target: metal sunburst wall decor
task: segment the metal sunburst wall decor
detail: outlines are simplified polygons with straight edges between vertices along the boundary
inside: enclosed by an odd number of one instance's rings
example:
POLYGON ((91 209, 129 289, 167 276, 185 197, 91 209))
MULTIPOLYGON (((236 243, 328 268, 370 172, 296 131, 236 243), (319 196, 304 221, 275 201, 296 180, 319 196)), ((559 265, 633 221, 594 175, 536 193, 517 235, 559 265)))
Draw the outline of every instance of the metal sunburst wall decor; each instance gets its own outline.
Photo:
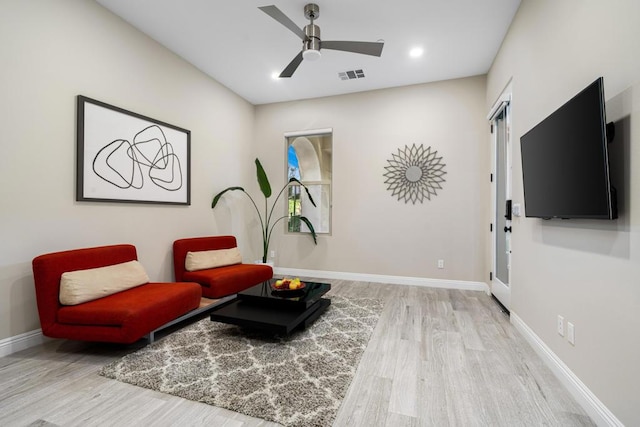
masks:
POLYGON ((428 200, 437 195, 436 190, 442 189, 441 183, 446 180, 442 177, 447 173, 443 170, 446 165, 442 162, 442 157, 437 157, 437 150, 433 150, 430 146, 425 149, 422 145, 413 144, 410 148, 407 144, 404 149, 398 149, 398 154, 392 154, 392 158, 387 160, 388 164, 385 168, 387 172, 383 175, 386 179, 387 189, 392 191, 392 196, 397 196, 399 200, 404 200, 406 204, 410 201, 414 204, 418 201, 423 202, 425 198, 428 200))

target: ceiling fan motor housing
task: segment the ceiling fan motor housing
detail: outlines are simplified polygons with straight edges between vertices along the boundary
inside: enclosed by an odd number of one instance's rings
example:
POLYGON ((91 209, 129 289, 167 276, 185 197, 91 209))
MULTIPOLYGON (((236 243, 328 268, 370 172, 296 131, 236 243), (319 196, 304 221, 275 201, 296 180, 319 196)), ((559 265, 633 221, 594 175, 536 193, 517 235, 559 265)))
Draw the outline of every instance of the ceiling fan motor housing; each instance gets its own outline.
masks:
POLYGON ((312 22, 304 27, 305 39, 303 42, 303 55, 304 59, 311 60, 317 59, 321 56, 320 51, 321 36, 320 35, 320 29, 313 21, 319 17, 319 6, 315 4, 311 3, 304 6, 304 16, 312 22))
POLYGON ((304 27, 304 30, 306 37, 303 43, 304 45, 304 50, 320 50, 320 29, 317 25, 313 24, 309 24, 304 27))

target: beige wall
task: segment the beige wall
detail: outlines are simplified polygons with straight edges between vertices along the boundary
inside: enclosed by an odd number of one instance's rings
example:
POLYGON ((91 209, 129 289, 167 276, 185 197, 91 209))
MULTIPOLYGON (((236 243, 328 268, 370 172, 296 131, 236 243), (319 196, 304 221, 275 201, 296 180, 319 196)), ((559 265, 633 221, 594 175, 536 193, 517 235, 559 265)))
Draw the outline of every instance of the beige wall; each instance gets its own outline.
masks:
MULTIPOLYGON (((128 242, 137 246, 140 259, 153 280, 172 280, 171 243, 175 238, 229 231, 243 237, 242 215, 231 215, 228 208, 213 213, 210 208, 211 196, 215 190, 244 181, 252 174, 250 148, 255 108, 92 1, 9 0, 0 2, 0 95, 1 136, 0 148, 0 339, 39 329, 30 260, 41 253, 89 246, 128 242), (192 131, 191 207, 75 202, 75 98, 79 93, 192 131)), ((241 250, 246 251, 249 245, 241 238, 241 250)))
POLYGON ((510 79, 513 78, 513 131, 516 141, 513 154, 514 201, 523 202, 519 140, 520 136, 599 76, 604 76, 607 119, 618 122, 612 150, 612 171, 619 196, 620 218, 614 222, 581 220, 549 221, 522 217, 513 222, 512 309, 625 425, 640 425, 640 367, 640 192, 640 115, 640 57, 637 53, 640 45, 640 3, 633 1, 559 1, 524 0, 488 77, 487 109, 510 79), (572 346, 555 332, 557 314, 576 325, 576 345, 572 346))
POLYGON ((285 181, 285 132, 327 128, 333 128, 333 211, 331 236, 320 235, 317 248, 307 236, 283 234, 284 227, 278 227, 273 246, 277 250, 276 263, 279 267, 485 282, 489 273, 485 247, 489 236, 487 206, 490 197, 489 174, 488 125, 485 119, 485 77, 464 79, 310 100, 256 106, 255 148, 275 187, 280 187, 285 181), (386 188, 384 175, 388 159, 401 148, 415 144, 433 147, 443 159, 447 172, 442 190, 428 202, 412 204, 397 200, 386 188), (445 269, 437 269, 437 259, 445 259, 445 269))

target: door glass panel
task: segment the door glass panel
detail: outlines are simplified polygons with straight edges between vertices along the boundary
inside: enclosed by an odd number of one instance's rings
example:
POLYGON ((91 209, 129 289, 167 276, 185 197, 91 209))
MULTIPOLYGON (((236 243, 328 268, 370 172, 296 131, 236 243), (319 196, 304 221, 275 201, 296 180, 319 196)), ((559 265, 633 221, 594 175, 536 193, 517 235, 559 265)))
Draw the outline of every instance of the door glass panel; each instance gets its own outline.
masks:
POLYGON ((495 245, 496 251, 496 278, 505 285, 509 285, 509 254, 508 241, 509 237, 504 228, 508 226, 508 222, 505 217, 506 211, 507 189, 506 185, 507 179, 507 161, 506 144, 507 140, 506 109, 496 117, 494 124, 497 132, 496 139, 496 207, 495 205, 496 219, 495 245))

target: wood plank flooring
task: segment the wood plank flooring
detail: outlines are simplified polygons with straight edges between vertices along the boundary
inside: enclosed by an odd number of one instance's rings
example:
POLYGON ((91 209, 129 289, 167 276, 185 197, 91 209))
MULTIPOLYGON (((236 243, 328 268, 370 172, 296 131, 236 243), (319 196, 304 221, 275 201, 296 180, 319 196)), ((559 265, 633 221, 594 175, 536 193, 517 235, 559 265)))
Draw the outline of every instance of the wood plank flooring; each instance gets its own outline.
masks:
MULTIPOLYGON (((509 322, 508 317, 490 297, 480 292, 333 280, 330 294, 357 297, 375 297, 385 300, 385 307, 347 395, 335 420, 334 426, 551 426, 590 426, 594 424, 509 322)), ((0 426, 174 426, 269 427, 278 425, 222 409, 118 382, 96 375, 100 367, 144 345, 124 346, 56 340, 0 359, 0 426)))

